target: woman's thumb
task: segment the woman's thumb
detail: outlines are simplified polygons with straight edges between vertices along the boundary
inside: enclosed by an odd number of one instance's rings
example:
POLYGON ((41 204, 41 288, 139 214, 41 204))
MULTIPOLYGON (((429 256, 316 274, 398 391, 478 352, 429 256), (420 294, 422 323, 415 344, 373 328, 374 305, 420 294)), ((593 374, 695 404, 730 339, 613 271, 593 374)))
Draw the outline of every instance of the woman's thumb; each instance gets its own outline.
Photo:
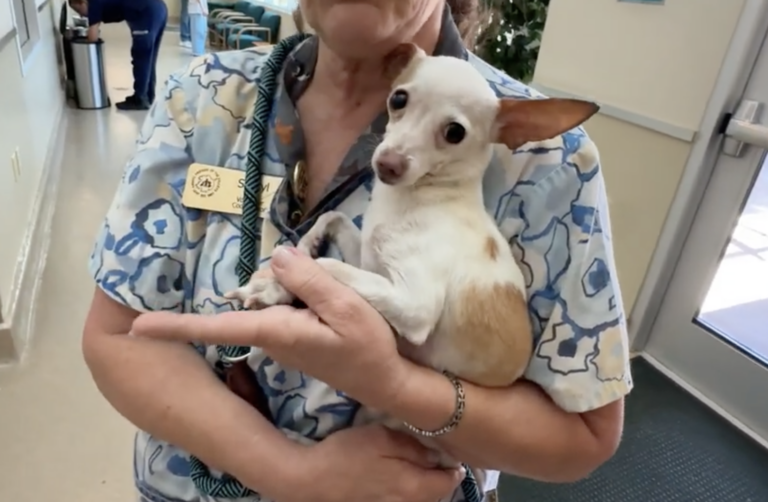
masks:
POLYGON ((279 246, 274 251, 271 258, 271 267, 279 283, 306 304, 308 308, 315 312, 318 316, 323 317, 323 306, 328 304, 329 298, 337 298, 341 295, 348 294, 348 290, 323 269, 315 260, 292 247, 279 246))

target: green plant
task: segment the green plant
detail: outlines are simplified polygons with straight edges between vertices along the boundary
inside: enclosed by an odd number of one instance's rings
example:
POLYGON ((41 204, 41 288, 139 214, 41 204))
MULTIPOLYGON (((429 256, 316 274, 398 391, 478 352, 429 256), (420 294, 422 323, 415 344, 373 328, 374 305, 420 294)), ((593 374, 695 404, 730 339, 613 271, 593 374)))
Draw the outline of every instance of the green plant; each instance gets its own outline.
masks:
POLYGON ((490 64, 516 79, 528 83, 533 77, 546 18, 549 0, 483 0, 488 13, 480 37, 479 55, 490 64))

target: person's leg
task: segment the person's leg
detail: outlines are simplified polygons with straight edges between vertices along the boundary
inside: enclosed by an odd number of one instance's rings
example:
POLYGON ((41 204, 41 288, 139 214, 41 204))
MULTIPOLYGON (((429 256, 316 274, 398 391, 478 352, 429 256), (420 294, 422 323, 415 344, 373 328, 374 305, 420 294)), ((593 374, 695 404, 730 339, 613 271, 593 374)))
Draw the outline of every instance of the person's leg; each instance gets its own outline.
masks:
POLYGON ((141 110, 148 109, 154 97, 156 84, 155 69, 160 45, 167 20, 167 8, 163 0, 155 0, 150 7, 142 11, 134 18, 128 20, 133 40, 131 51, 134 81, 134 95, 123 102, 116 104, 117 108, 123 110, 141 110))
POLYGON ((149 19, 145 18, 129 23, 132 37, 131 55, 132 61, 133 82, 134 93, 123 102, 117 103, 116 108, 123 110, 148 109, 149 105, 148 96, 148 91, 151 69, 151 64, 155 34, 149 19))
POLYGON ((157 32, 154 42, 154 48, 152 56, 151 66, 150 81, 148 89, 148 98, 150 103, 154 103, 157 83, 157 79, 156 72, 159 53, 164 33, 166 27, 168 14, 163 0, 160 10, 157 15, 160 22, 157 28, 157 32))
POLYGON ((180 16, 180 39, 181 45, 187 45, 191 40, 191 32, 190 17, 188 9, 189 0, 180 0, 180 5, 181 9, 180 16))
POLYGON ((190 14, 190 22, 192 41, 192 54, 195 56, 200 56, 205 53, 205 49, 207 34, 207 17, 201 14, 190 14))

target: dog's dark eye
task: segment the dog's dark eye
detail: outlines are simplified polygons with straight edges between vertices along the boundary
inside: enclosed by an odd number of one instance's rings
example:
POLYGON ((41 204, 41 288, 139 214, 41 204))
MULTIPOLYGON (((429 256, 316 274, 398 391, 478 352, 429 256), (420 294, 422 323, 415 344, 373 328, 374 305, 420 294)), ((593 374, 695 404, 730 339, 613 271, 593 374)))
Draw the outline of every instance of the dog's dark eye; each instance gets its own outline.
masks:
POLYGON ((397 90, 393 92, 389 99, 389 107, 393 110, 400 110, 406 107, 408 100, 408 93, 403 90, 397 90))
POLYGON ((444 133, 444 137, 447 142, 451 144, 457 144, 461 142, 466 136, 466 132, 465 128, 461 125, 455 122, 450 122, 445 128, 444 133))

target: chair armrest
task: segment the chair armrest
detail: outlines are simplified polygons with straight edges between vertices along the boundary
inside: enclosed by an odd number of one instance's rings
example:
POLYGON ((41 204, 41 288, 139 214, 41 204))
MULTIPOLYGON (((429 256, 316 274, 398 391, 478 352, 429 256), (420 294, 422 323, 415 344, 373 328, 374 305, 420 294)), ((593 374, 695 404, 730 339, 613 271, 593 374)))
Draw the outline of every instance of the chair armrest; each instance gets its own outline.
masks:
POLYGON ((215 14, 209 14, 209 18, 212 18, 215 22, 219 22, 225 19, 226 17, 234 15, 242 15, 242 13, 238 11, 227 9, 220 9, 215 11, 214 10, 215 14))
POLYGON ((251 33, 266 33, 268 38, 267 43, 272 39, 272 31, 268 28, 261 26, 255 25, 257 26, 244 26, 237 31, 238 35, 242 34, 251 33))
POLYGON ((228 23, 232 22, 235 24, 251 24, 255 23, 254 19, 248 16, 242 15, 240 16, 231 16, 224 19, 224 22, 228 23))
POLYGON ((255 21, 251 17, 244 14, 238 11, 234 11, 230 12, 221 13, 223 14, 216 19, 219 21, 224 21, 224 22, 232 20, 250 20, 251 22, 255 21))
POLYGON ((268 28, 260 26, 245 26, 237 31, 237 43, 239 47, 239 42, 242 34, 252 33, 256 34, 266 32, 267 36, 266 41, 271 43, 271 30, 268 28))
POLYGON ((234 34, 238 32, 242 29, 246 27, 257 27, 261 26, 257 23, 252 23, 254 22, 249 23, 245 22, 247 23, 234 23, 230 28, 229 32, 230 34, 234 34))
POLYGON ((219 9, 214 9, 209 12, 209 17, 216 17, 218 14, 226 12, 232 12, 233 10, 234 9, 224 8, 217 8, 219 9))

